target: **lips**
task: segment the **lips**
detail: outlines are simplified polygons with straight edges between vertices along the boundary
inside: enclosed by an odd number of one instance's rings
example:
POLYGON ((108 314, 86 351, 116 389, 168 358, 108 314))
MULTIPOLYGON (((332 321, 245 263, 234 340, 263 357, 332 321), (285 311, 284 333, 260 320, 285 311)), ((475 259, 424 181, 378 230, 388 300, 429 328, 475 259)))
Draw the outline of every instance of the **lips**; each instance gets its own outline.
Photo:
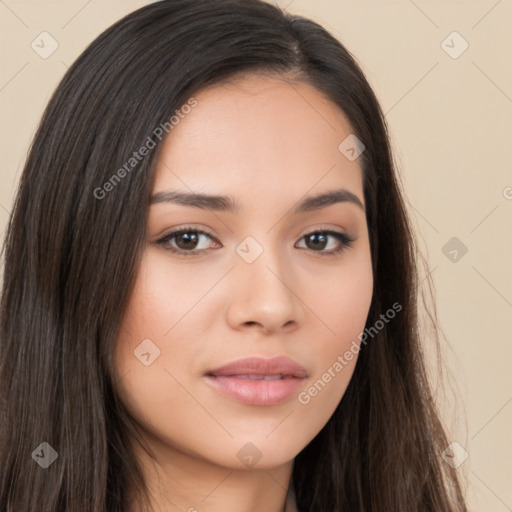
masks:
POLYGON ((223 394, 245 404, 265 406, 276 405, 285 401, 295 394, 302 387, 308 373, 305 368, 287 356, 280 356, 269 359, 255 357, 237 360, 214 370, 208 371, 205 375, 207 382, 223 394))
POLYGON ((225 365, 215 370, 208 372, 209 375, 218 376, 259 376, 264 377, 280 375, 285 377, 304 378, 307 374, 306 369, 288 357, 283 356, 279 356, 269 359, 256 357, 241 359, 225 365))

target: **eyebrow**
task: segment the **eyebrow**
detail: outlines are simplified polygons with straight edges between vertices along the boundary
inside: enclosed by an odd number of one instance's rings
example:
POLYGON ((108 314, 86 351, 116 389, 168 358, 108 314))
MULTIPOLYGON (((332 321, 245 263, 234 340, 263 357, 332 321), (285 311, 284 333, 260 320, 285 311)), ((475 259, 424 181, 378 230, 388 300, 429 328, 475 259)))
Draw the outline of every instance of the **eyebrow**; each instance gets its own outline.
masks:
MULTIPOLYGON (((237 213, 241 210, 241 206, 236 200, 229 196, 212 195, 199 193, 191 193, 176 191, 161 191, 153 195, 150 200, 150 205, 161 203, 169 202, 185 206, 211 210, 237 213)), ((350 203, 356 205, 364 212, 365 208, 360 199, 353 193, 345 189, 338 189, 313 196, 309 196, 302 200, 298 205, 293 208, 292 213, 296 214, 324 208, 337 203, 350 203)))

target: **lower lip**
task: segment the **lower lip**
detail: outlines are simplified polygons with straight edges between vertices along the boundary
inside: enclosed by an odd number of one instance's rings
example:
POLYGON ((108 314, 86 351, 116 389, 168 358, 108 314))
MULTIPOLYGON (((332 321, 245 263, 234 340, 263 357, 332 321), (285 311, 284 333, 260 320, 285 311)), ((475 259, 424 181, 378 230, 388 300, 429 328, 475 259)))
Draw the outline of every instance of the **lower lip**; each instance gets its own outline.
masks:
POLYGON ((285 401, 297 393, 302 386, 305 379, 301 378, 288 378, 276 380, 255 380, 239 378, 228 376, 207 376, 207 380, 216 389, 240 402, 250 405, 267 406, 276 405, 285 401))

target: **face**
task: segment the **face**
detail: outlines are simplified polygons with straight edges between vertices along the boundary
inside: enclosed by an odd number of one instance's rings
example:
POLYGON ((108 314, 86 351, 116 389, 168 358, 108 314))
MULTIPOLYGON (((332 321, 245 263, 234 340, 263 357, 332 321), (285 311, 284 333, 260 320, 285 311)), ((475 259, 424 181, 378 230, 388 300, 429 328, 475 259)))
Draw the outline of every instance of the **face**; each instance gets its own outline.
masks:
POLYGON ((156 171, 147 222, 147 243, 116 346, 119 395, 158 457, 199 459, 228 468, 272 468, 292 460, 326 424, 346 390, 357 360, 358 335, 363 331, 371 302, 373 280, 360 159, 348 159, 337 147, 353 131, 343 113, 312 86, 248 75, 235 83, 213 86, 194 96, 198 103, 183 116, 164 140, 156 171), (188 194, 203 194, 217 198, 193 199, 188 194), (332 192, 324 201, 311 199, 332 192))

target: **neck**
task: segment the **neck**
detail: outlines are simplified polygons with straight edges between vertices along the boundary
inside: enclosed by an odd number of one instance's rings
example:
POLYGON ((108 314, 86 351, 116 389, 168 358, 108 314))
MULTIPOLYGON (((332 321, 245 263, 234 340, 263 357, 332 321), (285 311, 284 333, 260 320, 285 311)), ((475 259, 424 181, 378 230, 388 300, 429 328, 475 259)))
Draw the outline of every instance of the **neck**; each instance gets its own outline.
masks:
MULTIPOLYGON (((224 467, 166 446, 164 449, 153 450, 155 457, 151 458, 148 453, 139 446, 135 451, 143 472, 144 478, 149 491, 151 508, 147 512, 204 512, 285 512, 287 495, 292 473, 293 461, 268 469, 244 469, 224 467)), ((135 498, 131 503, 129 512, 146 512, 139 498, 135 498)))

